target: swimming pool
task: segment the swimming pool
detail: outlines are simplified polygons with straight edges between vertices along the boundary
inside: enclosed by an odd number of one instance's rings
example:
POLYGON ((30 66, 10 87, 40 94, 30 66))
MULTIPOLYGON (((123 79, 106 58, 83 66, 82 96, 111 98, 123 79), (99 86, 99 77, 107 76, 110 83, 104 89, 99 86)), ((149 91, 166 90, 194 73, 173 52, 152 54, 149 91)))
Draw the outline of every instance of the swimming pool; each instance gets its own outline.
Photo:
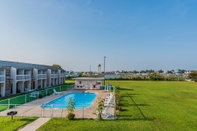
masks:
POLYGON ((90 106, 96 97, 97 95, 96 93, 84 92, 79 92, 81 93, 75 92, 71 92, 73 93, 69 93, 58 98, 44 104, 43 107, 46 108, 51 108, 51 107, 59 109, 57 108, 66 108, 66 106, 68 102, 71 97, 76 100, 76 104, 75 107, 76 109, 80 109, 84 107, 85 105, 85 108, 91 107, 90 106))

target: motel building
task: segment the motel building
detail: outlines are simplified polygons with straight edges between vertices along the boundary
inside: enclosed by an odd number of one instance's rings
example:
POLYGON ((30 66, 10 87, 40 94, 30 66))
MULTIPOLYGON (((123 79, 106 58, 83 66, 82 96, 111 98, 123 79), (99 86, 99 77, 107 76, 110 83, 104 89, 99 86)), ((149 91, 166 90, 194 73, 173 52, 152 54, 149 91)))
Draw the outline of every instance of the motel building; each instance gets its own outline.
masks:
POLYGON ((57 68, 52 66, 35 64, 25 63, 8 61, 4 61, 0 60, 0 97, 8 96, 8 95, 20 93, 25 92, 31 90, 38 89, 42 89, 57 85, 64 84, 65 82, 65 70, 57 68))
POLYGON ((102 80, 103 82, 104 78, 92 78, 84 77, 81 77, 77 78, 73 78, 74 81, 75 79, 75 84, 74 89, 95 89, 100 90, 102 87, 102 80))

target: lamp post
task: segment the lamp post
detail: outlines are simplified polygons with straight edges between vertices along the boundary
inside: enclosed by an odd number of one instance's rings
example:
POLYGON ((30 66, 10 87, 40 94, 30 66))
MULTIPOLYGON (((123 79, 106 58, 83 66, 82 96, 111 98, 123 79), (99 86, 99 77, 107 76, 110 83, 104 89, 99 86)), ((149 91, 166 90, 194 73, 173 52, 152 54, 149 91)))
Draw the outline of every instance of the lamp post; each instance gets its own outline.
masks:
POLYGON ((104 56, 104 86, 105 84, 105 60, 106 56, 104 56))

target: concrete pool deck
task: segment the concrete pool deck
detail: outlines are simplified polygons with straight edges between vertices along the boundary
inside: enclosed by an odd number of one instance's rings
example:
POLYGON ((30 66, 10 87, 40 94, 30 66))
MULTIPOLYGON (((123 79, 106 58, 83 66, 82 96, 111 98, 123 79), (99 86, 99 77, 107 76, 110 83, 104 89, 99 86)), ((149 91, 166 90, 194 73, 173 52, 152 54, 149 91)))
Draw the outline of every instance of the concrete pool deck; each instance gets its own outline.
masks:
MULTIPOLYGON (((67 110, 65 109, 53 109, 41 108, 41 106, 45 103, 55 99, 63 95, 67 94, 71 92, 82 92, 86 91, 87 92, 91 92, 98 93, 97 97, 94 99, 93 103, 89 108, 81 109, 76 109, 74 110, 75 118, 90 118, 94 119, 98 118, 92 113, 95 112, 95 111, 97 107, 97 100, 100 96, 100 98, 104 98, 109 94, 113 92, 103 92, 100 90, 67 90, 69 91, 64 91, 62 95, 52 95, 41 98, 43 99, 38 99, 28 103, 18 106, 14 109, 10 109, 2 112, 0 112, 0 116, 7 116, 7 112, 15 110, 18 112, 16 116, 33 116, 46 118, 57 117, 66 117, 67 113, 67 110)), ((114 108, 112 107, 113 108, 109 108, 108 111, 111 115, 112 114, 114 113, 114 108)))

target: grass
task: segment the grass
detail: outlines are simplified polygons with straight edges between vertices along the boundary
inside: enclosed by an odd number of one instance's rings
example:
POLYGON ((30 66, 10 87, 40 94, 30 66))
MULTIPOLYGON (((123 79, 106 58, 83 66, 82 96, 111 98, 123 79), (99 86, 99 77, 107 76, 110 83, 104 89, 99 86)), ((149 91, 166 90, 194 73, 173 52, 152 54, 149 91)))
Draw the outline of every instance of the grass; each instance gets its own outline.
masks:
POLYGON ((58 130, 62 131, 67 130, 91 130, 97 131, 108 130, 118 131, 123 130, 142 130, 147 131, 151 130, 158 131, 162 130, 171 131, 176 131, 174 130, 183 131, 193 131, 197 130, 197 84, 193 82, 183 82, 149 81, 121 81, 109 80, 105 83, 110 83, 116 86, 120 86, 121 87, 120 91, 122 96, 121 105, 123 110, 117 114, 119 120, 111 121, 107 121, 85 120, 78 120, 70 121, 60 118, 54 118, 41 127, 38 131, 46 131, 50 130, 53 131, 58 130))
POLYGON ((16 116, 18 117, 14 117, 12 121, 11 118, 12 117, 0 117, 0 130, 3 131, 16 131, 21 128, 28 124, 29 123, 30 123, 37 119, 37 117, 20 117, 16 116))
POLYGON ((5 110, 9 107, 7 106, 2 106, 1 104, 0 108, 0 112, 5 110))

